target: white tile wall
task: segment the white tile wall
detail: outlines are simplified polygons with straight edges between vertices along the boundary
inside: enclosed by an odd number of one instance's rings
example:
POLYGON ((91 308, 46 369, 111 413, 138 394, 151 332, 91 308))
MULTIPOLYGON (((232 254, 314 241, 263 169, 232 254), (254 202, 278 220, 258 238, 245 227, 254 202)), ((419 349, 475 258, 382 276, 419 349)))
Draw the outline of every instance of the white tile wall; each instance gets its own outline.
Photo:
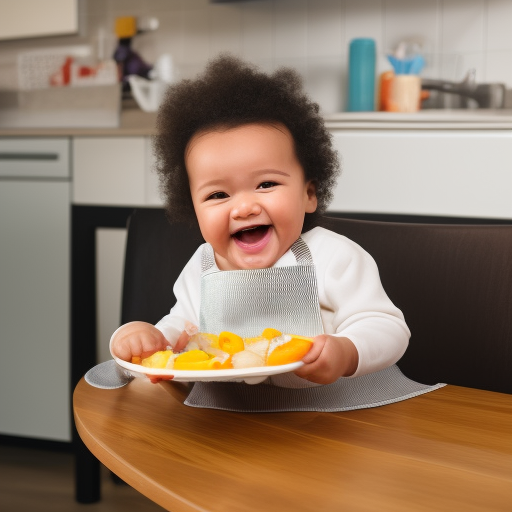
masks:
POLYGON ((210 10, 210 40, 209 55, 214 55, 223 52, 231 52, 240 56, 242 49, 242 11, 230 4, 216 6, 218 8, 210 10))
POLYGON ((242 55, 247 59, 259 63, 263 61, 268 63, 272 63, 275 44, 274 15, 273 9, 269 8, 268 2, 262 1, 256 1, 245 4, 241 10, 242 16, 242 55))
POLYGON ((499 50, 510 50, 512 47, 512 32, 511 28, 512 16, 512 1, 508 0, 488 0, 486 40, 486 46, 488 51, 499 50))
POLYGON ((307 4, 306 0, 281 0, 274 3, 274 55, 276 60, 297 59, 306 60, 307 24, 307 4))
POLYGON ((484 36, 487 18, 485 7, 485 2, 481 0, 444 0, 441 6, 441 15, 442 19, 441 30, 441 34, 442 48, 443 52, 461 53, 472 52, 480 52, 484 51, 484 36))
POLYGON ((344 22, 345 18, 344 14, 343 3, 338 0, 320 0, 307 2, 306 17, 306 54, 309 61, 319 58, 332 57, 339 58, 345 54, 345 37, 344 22))
POLYGON ((385 0, 346 0, 343 2, 345 9, 345 45, 347 48, 351 39, 358 37, 370 37, 375 39, 378 51, 382 52, 386 50, 383 47, 383 35, 384 21, 383 16, 384 14, 385 0))
POLYGON ((421 44, 425 53, 430 56, 439 54, 441 49, 440 32, 440 23, 439 8, 432 8, 437 6, 439 2, 435 0, 432 2, 412 2, 408 0, 388 0, 386 3, 386 8, 383 15, 384 29, 383 51, 392 51, 403 40, 414 41, 421 44), (417 22, 421 19, 421 23, 417 22))
POLYGON ((390 68, 385 54, 403 40, 413 40, 422 44, 428 63, 422 75, 434 78, 461 80, 470 67, 476 67, 478 81, 501 81, 512 87, 512 0, 255 0, 236 3, 215 4, 206 0, 82 0, 82 31, 79 37, 49 38, 34 40, 0 42, 0 88, 17 88, 16 55, 20 52, 35 47, 95 42, 101 28, 110 36, 104 43, 110 53, 116 42, 111 35, 115 17, 126 15, 153 15, 160 20, 160 28, 156 32, 139 35, 134 41, 134 48, 150 64, 162 53, 171 53, 181 78, 191 76, 202 70, 208 60, 222 51, 228 51, 251 61, 269 71, 281 65, 294 66, 303 74, 306 88, 326 112, 343 110, 345 106, 347 51, 350 40, 355 37, 371 37, 376 40, 378 51, 378 73, 390 68))

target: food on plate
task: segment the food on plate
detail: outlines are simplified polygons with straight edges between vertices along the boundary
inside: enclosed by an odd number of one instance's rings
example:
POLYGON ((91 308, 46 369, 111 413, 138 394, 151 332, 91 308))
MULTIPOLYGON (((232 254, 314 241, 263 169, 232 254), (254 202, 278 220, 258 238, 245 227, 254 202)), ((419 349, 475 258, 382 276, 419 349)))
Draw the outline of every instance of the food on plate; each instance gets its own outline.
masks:
MULTIPOLYGON (((152 368, 173 368, 174 358, 171 356, 174 356, 172 350, 166 350, 164 351, 159 351, 154 353, 150 356, 141 360, 140 364, 145 367, 152 368)), ((136 358, 132 358, 132 362, 137 363, 133 360, 136 358)))
POLYGON ((278 337, 282 335, 283 334, 279 331, 275 329, 271 328, 265 328, 262 333, 262 337, 271 340, 278 337))
POLYGON ((288 362, 301 360, 311 348, 313 341, 309 338, 293 335, 292 335, 290 340, 275 347, 267 357, 267 366, 273 366, 287 364, 288 362))
POLYGON ((233 333, 225 331, 220 333, 218 337, 218 345, 220 349, 229 354, 232 355, 238 352, 243 351, 245 347, 243 338, 233 333))
POLYGON ((195 349, 181 353, 175 357, 173 368, 177 370, 207 370, 220 368, 222 363, 218 359, 202 350, 196 349, 195 349))
POLYGON ((250 350, 244 350, 237 353, 232 356, 232 367, 236 369, 240 369, 254 367, 258 367, 265 366, 265 358, 261 355, 250 350))
POLYGON ((285 365, 301 360, 311 347, 313 342, 311 338, 290 334, 284 334, 275 329, 267 328, 258 337, 243 338, 234 333, 226 331, 217 335, 209 333, 197 333, 192 335, 185 349, 179 353, 175 353, 170 349, 159 351, 142 360, 133 358, 132 362, 150 368, 186 370, 242 369, 255 367, 285 365))

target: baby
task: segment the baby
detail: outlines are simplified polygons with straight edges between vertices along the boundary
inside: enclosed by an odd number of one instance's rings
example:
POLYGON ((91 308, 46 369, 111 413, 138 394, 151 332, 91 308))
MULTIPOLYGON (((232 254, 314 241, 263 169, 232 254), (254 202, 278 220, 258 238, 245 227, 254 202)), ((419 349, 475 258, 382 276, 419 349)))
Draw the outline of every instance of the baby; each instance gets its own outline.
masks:
MULTIPOLYGON (((197 222, 204 239, 213 249, 214 265, 218 271, 275 268, 298 265, 291 248, 300 236, 309 249, 316 272, 318 296, 323 333, 315 337, 313 346, 303 359, 304 365, 295 371, 295 376, 317 384, 330 384, 341 377, 358 376, 382 369, 395 363, 406 350, 410 334, 401 312, 390 301, 382 287, 375 261, 361 247, 344 237, 317 226, 329 202, 339 170, 338 160, 317 105, 303 93, 299 75, 289 69, 281 69, 270 76, 233 57, 221 56, 210 63, 203 75, 171 86, 159 111, 155 147, 160 178, 170 219, 197 222)), ((187 323, 199 325, 201 298, 202 245, 186 265, 173 289, 177 302, 168 315, 155 325, 142 322, 132 322, 122 326, 112 335, 111 354, 128 361, 134 356, 145 357, 168 346, 179 352, 188 342, 187 323)))

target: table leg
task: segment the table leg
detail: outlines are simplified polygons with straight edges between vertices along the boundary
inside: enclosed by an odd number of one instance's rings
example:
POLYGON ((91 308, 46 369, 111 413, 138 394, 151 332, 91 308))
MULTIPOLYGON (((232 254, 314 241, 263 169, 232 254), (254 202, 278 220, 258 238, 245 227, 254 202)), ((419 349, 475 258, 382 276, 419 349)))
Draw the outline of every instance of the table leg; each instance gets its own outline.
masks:
MULTIPOLYGON (((96 263, 95 230, 101 227, 113 227, 124 228, 133 208, 110 207, 72 206, 71 279, 71 390, 73 391, 84 374, 97 363, 96 356, 96 263)), ((93 503, 100 500, 100 463, 90 452, 80 438, 72 420, 73 443, 75 458, 75 499, 81 503, 93 503)))
POLYGON ((99 501, 101 497, 100 478, 100 463, 88 449, 80 439, 77 439, 75 443, 75 498, 78 503, 93 503, 99 501))

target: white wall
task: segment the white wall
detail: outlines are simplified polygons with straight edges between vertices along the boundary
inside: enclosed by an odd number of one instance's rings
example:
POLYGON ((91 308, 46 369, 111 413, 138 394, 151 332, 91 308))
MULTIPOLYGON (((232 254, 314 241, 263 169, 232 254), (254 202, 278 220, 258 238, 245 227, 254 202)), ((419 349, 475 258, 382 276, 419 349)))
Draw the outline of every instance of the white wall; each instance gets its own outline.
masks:
POLYGON ((214 4, 206 0, 81 0, 81 36, 7 42, 0 42, 0 87, 16 87, 15 59, 18 52, 38 46, 52 46, 96 41, 100 29, 111 38, 106 44, 111 53, 114 45, 112 37, 115 16, 150 15, 159 18, 160 26, 157 32, 138 35, 133 46, 150 64, 163 52, 172 54, 182 77, 192 76, 203 68, 207 61, 221 51, 229 51, 252 61, 268 70, 284 65, 294 66, 303 74, 308 91, 327 113, 344 109, 348 43, 354 37, 371 37, 376 40, 379 53, 379 72, 389 68, 385 54, 404 38, 422 42, 428 63, 423 76, 456 80, 461 79, 469 68, 476 67, 478 81, 502 81, 512 88, 512 0, 256 0, 237 3, 214 4))

